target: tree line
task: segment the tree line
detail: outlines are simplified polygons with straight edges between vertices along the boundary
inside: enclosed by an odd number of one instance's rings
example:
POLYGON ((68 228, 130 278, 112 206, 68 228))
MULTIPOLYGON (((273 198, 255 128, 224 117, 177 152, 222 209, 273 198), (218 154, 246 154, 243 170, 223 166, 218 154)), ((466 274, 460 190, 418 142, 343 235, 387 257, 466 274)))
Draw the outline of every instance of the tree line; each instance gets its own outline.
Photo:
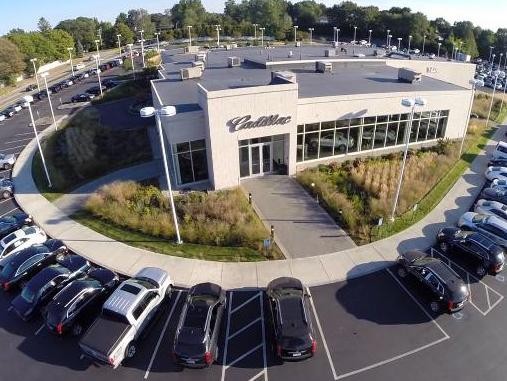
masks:
POLYGON ((119 34, 121 45, 137 42, 141 37, 141 30, 145 39, 152 39, 157 31, 162 42, 188 37, 188 26, 192 26, 191 32, 194 37, 199 36, 216 37, 216 25, 220 25, 221 34, 233 37, 260 35, 260 27, 264 27, 264 35, 273 37, 278 40, 292 40, 295 36, 293 26, 297 24, 297 39, 305 38, 310 27, 314 29, 313 38, 333 39, 333 27, 339 28, 340 40, 351 40, 356 26, 357 39, 368 39, 370 29, 374 43, 384 44, 388 34, 392 35, 392 44, 397 43, 397 38, 402 38, 402 46, 406 47, 411 35, 411 46, 421 48, 424 41, 426 51, 436 51, 439 42, 441 55, 450 56, 455 47, 474 57, 488 58, 491 45, 497 53, 507 53, 507 28, 500 28, 496 32, 473 25, 471 21, 462 21, 451 24, 443 18, 429 19, 422 12, 414 12, 408 7, 393 7, 387 10, 381 10, 375 6, 360 6, 351 1, 345 1, 330 7, 312 0, 293 2, 282 0, 226 0, 223 13, 208 12, 200 0, 181 0, 171 8, 159 13, 149 13, 144 9, 133 9, 119 14, 114 22, 100 21, 96 18, 80 17, 61 21, 53 29, 43 17, 38 22, 38 31, 27 32, 20 29, 14 29, 0 39, 0 80, 11 81, 15 75, 23 71, 30 73, 34 69, 29 59, 36 58, 40 64, 57 59, 65 59, 68 55, 67 47, 73 47, 76 55, 96 49, 95 40, 99 40, 100 48, 113 48, 117 46, 119 34))

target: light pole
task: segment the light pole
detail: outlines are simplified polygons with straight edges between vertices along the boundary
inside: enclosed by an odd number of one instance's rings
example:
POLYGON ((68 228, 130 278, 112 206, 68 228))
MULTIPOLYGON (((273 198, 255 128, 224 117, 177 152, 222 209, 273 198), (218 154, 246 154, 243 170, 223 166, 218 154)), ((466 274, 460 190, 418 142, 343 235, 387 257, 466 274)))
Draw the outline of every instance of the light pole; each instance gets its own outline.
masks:
POLYGON ((336 37, 336 43, 339 44, 339 34, 340 30, 338 27, 336 37))
POLYGON ((409 35, 408 50, 409 55, 410 53, 410 49, 411 45, 412 35, 409 35))
POLYGON ((31 107, 31 103, 33 102, 33 98, 31 95, 27 95, 22 98, 24 102, 28 104, 28 107, 31 120, 39 151, 39 152, 48 183, 48 187, 51 188, 52 184, 50 179, 49 174, 43 153, 40 142, 33 115, 33 113, 31 107))
POLYGON ((188 30, 189 46, 190 48, 191 46, 191 29, 193 26, 191 25, 189 25, 187 26, 188 30))
POLYGON ((74 70, 72 60, 72 52, 73 48, 71 47, 67 48, 67 49, 69 53, 70 63, 72 75, 74 78, 74 70))
POLYGON ((153 107, 145 107, 140 110, 140 116, 144 118, 155 116, 160 142, 162 154, 164 168, 168 189, 172 212, 173 221, 175 228, 177 239, 176 244, 182 244, 182 241, 180 235, 178 222, 173 198, 171 182, 169 173, 167 156, 162 129, 161 122, 161 116, 170 117, 176 115, 176 108, 173 106, 163 106, 158 110, 153 107))
POLYGON ((491 60, 492 52, 494 48, 493 46, 490 46, 490 52, 488 61, 491 65, 491 60))
POLYGON ((478 83, 478 80, 474 79, 473 79, 468 82, 472 85, 472 94, 468 112, 467 117, 467 119, 464 130, 460 147, 458 158, 461 157, 462 152, 469 124, 471 112, 472 112, 473 103, 475 95, 477 83, 478 83))
POLYGON ((390 50, 391 48, 391 41, 393 36, 394 35, 390 34, 388 36, 388 46, 390 50))
POLYGON ((217 48, 221 47, 220 46, 220 34, 221 26, 218 24, 216 24, 215 27, 217 34, 217 48))
MULTIPOLYGON (((502 113, 503 108, 504 100, 506 93, 507 87, 507 83, 504 83, 503 88, 503 94, 501 102, 500 113, 502 113)), ((506 55, 506 59, 507 61, 507 57, 506 55)))
POLYGON ((496 55, 497 54, 493 53, 492 58, 492 65, 494 68, 494 63, 496 55))
POLYGON ((100 74, 99 63, 99 59, 98 55, 94 55, 94 56, 96 63, 96 70, 98 78, 100 93, 101 97, 103 96, 103 92, 101 82, 100 74))
POLYGON ((486 127, 488 126, 490 118, 493 105, 495 93, 496 91, 498 77, 498 73, 495 77, 495 80, 492 94, 491 99, 488 115, 486 122, 486 127))
POLYGON ((500 71, 501 67, 501 63, 503 55, 503 53, 498 54, 500 55, 499 63, 498 68, 500 71))
POLYGON ((460 41, 459 44, 459 52, 462 53, 462 49, 463 41, 460 41))
POLYGON ((386 44, 387 47, 390 47, 389 41, 389 37, 390 31, 391 30, 387 29, 386 44))
POLYGON ((371 46, 371 39, 372 35, 372 31, 371 29, 367 31, 369 32, 368 44, 371 46))
POLYGON ((39 93, 40 91, 40 86, 38 77, 37 70, 35 63, 37 60, 37 58, 33 58, 29 60, 32 62, 34 70, 34 73, 36 80, 38 91, 39 93))
POLYGON ((134 67, 133 50, 132 52, 133 44, 131 43, 126 45, 129 47, 130 53, 131 64, 132 66, 133 78, 135 81, 135 71, 134 67))
POLYGON ((313 43, 313 40, 312 40, 314 28, 308 28, 308 29, 310 36, 310 45, 314 44, 313 43))
POLYGON ((439 52, 440 54, 440 48, 442 44, 440 41, 438 44, 437 57, 441 57, 440 56, 439 52))
POLYGON ((103 45, 102 38, 102 33, 101 35, 102 29, 103 28, 98 28, 98 35, 101 47, 103 45))
POLYGON ((51 112, 54 125, 55 125, 55 130, 57 130, 57 126, 53 108, 49 90, 47 82, 47 77, 49 73, 47 72, 45 72, 40 74, 41 76, 44 80, 45 85, 51 112))
POLYGON ((297 31, 298 27, 296 24, 294 27, 293 25, 294 31, 294 44, 297 45, 297 31))
POLYGON ((160 52, 160 45, 159 38, 160 32, 155 32, 154 34, 156 35, 157 43, 157 52, 160 52))
POLYGON ((355 46, 356 42, 356 38, 357 26, 354 26, 354 34, 353 43, 355 46))
POLYGON ((144 41, 143 37, 144 29, 140 30, 141 40, 141 49, 142 63, 144 69, 146 67, 145 63, 144 50, 144 41))
POLYGON ((423 38, 422 53, 423 56, 424 54, 425 48, 425 44, 426 36, 424 33, 423 38))
POLYGON ((403 178, 408 150, 413 119, 415 108, 417 106, 422 106, 426 105, 426 100, 422 98, 417 97, 412 99, 410 98, 403 98, 401 104, 406 107, 411 107, 411 111, 408 128, 405 129, 405 146, 402 164, 398 183, 394 201, 390 220, 394 222, 394 218, 397 206, 403 178))
POLYGON ((453 47, 451 55, 451 59, 454 59, 456 46, 453 44, 453 47))
POLYGON ((117 34, 117 38, 119 53, 119 54, 120 59, 122 54, 121 49, 121 34, 117 34))
POLYGON ((398 51, 400 51, 402 38, 400 37, 396 39, 398 39, 398 51))
POLYGON ((261 33, 261 45, 263 48, 264 44, 264 32, 265 28, 264 27, 260 27, 259 29, 261 33))
POLYGON ((336 43, 336 39, 337 27, 333 27, 333 43, 336 43))
POLYGON ((257 40, 257 30, 258 24, 254 23, 256 24, 252 24, 254 28, 254 42, 258 41, 257 40))
POLYGON ((96 45, 96 48, 97 54, 100 58, 99 46, 99 42, 101 42, 97 39, 95 40, 94 41, 96 45))

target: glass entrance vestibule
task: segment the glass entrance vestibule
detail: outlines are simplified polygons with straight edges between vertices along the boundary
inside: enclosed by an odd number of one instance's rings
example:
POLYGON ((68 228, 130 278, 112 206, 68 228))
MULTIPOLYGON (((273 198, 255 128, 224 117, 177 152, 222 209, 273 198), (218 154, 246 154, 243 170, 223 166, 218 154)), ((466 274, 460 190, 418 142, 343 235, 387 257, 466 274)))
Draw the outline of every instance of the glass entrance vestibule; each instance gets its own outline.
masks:
POLYGON ((238 141, 239 149, 240 178, 248 177, 259 176, 271 173, 279 173, 284 174, 288 170, 285 161, 285 142, 284 135, 277 135, 265 137, 242 140, 238 141))

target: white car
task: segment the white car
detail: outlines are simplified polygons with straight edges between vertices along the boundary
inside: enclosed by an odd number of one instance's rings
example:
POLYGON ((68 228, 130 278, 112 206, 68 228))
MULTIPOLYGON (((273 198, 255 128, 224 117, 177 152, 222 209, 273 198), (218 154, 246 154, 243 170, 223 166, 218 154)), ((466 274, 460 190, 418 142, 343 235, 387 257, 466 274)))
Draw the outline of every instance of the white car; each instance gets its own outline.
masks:
POLYGON ((20 112, 22 110, 22 106, 18 104, 12 106, 16 112, 20 112))
POLYGON ((494 215, 502 219, 507 221, 507 206, 497 201, 490 201, 482 199, 477 202, 474 211, 477 213, 488 215, 494 215))
POLYGON ((507 167, 488 167, 486 171, 485 172, 485 176, 487 180, 493 181, 497 179, 500 180, 507 180, 507 167))
POLYGON ((437 56, 433 53, 432 52, 429 56, 429 59, 435 59, 436 57, 437 56))
POLYGON ((0 114, 0 122, 5 121, 6 117, 4 114, 0 114))
POLYGON ((507 188, 507 180, 505 179, 495 179, 491 182, 490 187, 491 188, 507 188))
POLYGON ((507 221, 504 220, 494 215, 488 215, 471 212, 465 212, 460 218, 458 222, 458 227, 466 230, 470 230, 478 232, 486 236, 492 240, 497 244, 505 248, 507 247, 507 221))
POLYGON ((40 227, 36 226, 25 226, 20 229, 10 234, 3 238, 0 242, 0 259, 36 244, 41 244, 46 242, 47 238, 46 234, 40 227))

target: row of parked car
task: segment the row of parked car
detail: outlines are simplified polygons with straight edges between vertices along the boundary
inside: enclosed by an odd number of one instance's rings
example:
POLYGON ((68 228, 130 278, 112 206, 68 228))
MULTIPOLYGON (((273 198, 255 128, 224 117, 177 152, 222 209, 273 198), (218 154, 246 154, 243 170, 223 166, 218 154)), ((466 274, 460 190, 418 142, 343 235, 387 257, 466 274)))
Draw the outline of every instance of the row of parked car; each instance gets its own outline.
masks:
POLYGON ((486 63, 481 63, 476 66, 476 72, 474 78, 478 81, 478 85, 492 88, 496 88, 498 90, 503 90, 506 85, 506 75, 505 71, 501 69, 498 65, 494 65, 494 66, 489 63, 485 62, 486 63))
MULTIPOLYGON (((121 281, 121 277, 110 270, 95 266, 86 259, 70 252, 63 242, 57 239, 49 239, 44 231, 34 224, 30 216, 21 213, 0 218, 0 286, 6 292, 18 292, 11 304, 12 309, 25 321, 41 314, 48 330, 57 335, 82 335, 79 345, 83 353, 94 362, 105 363, 116 369, 124 360, 135 357, 138 341, 142 339, 161 315, 173 290, 172 280, 166 271, 155 267, 142 268, 134 277, 121 281)), ((188 367, 205 367, 211 365, 218 357, 218 343, 226 302, 226 292, 218 285, 211 283, 202 283, 194 286, 189 291, 177 325, 172 354, 176 363, 188 367)), ((316 341, 308 302, 309 292, 298 279, 282 277, 274 280, 268 285, 267 292, 271 309, 271 324, 274 334, 276 353, 282 359, 298 360, 313 356, 316 350, 316 341)))

